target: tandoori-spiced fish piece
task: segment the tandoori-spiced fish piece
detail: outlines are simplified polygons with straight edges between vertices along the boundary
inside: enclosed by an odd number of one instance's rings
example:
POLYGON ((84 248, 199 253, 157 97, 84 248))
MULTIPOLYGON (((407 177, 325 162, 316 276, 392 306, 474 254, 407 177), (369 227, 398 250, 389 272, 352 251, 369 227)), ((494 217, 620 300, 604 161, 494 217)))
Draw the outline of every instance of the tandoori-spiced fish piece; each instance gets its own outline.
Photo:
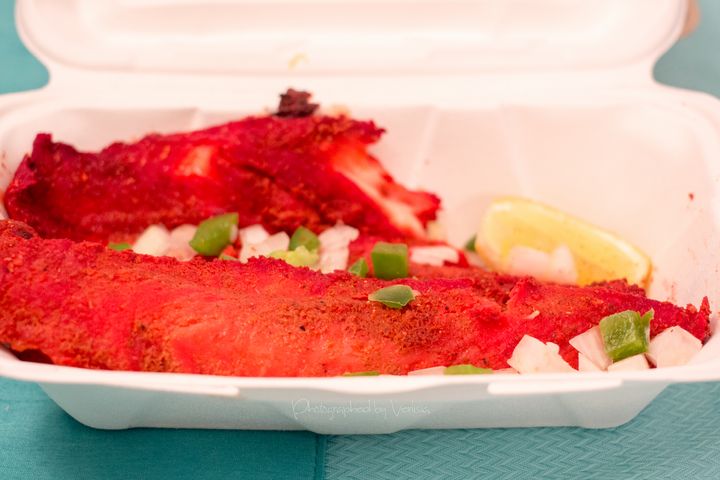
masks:
POLYGON ((618 282, 582 287, 543 284, 529 278, 500 276, 478 269, 454 268, 455 278, 402 279, 389 282, 371 278, 362 279, 341 271, 326 275, 270 258, 252 258, 249 262, 192 260, 188 262, 115 251, 96 243, 40 238, 32 228, 18 221, 0 222, 0 342, 17 352, 39 352, 55 364, 104 369, 157 371, 249 376, 329 376, 371 370, 394 375, 437 365, 470 364, 498 369, 503 368, 523 334, 558 344, 565 360, 576 366, 577 354, 568 343, 571 338, 597 324, 604 316, 624 310, 655 311, 651 335, 677 324, 704 342, 709 334, 707 298, 698 309, 647 299, 641 289, 618 282), (384 286, 402 283, 417 291, 417 297, 401 310, 368 300, 368 295, 384 286))
MULTIPOLYGON (((70 145, 54 141, 49 134, 37 134, 31 152, 22 161, 4 196, 5 206, 11 218, 28 223, 43 237, 106 242, 110 239, 132 238, 154 223, 171 228, 184 224, 195 224, 214 215, 232 211, 240 213, 239 226, 261 224, 270 231, 292 231, 302 224, 314 231, 321 231, 340 222, 354 226, 364 233, 390 238, 424 238, 426 223, 435 218, 440 202, 435 194, 409 190, 397 183, 366 148, 379 140, 383 130, 370 121, 359 121, 343 116, 295 115, 301 106, 290 103, 275 115, 255 116, 198 131, 163 135, 151 134, 133 143, 114 143, 98 152, 82 152, 70 145)), ((313 113, 311 108, 300 113, 313 113)))

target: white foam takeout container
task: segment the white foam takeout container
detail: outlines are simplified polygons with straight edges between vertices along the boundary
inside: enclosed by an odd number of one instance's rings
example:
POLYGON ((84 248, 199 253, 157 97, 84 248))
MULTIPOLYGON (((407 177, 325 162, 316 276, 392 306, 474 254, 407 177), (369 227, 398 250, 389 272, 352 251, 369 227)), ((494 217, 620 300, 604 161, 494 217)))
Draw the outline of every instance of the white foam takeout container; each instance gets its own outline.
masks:
MULTIPOLYGON (((0 150, 4 159, 0 187, 4 188, 36 133, 46 131, 83 149, 97 149, 113 141, 138 139, 143 133, 195 129, 274 107, 278 94, 289 86, 311 90, 322 104, 346 104, 357 118, 372 118, 389 131, 373 150, 401 183, 437 192, 443 198, 450 240, 460 245, 473 233, 484 205, 493 195, 516 194, 540 199, 621 234, 650 254, 656 266, 650 296, 697 305, 704 294, 716 309, 720 296, 720 103, 710 96, 658 85, 651 78, 652 65, 680 34, 686 6, 679 0, 426 1, 240 1, 210 0, 89 2, 81 0, 19 0, 16 19, 22 39, 50 70, 50 85, 38 91, 0 96, 0 150)), ((306 429, 323 433, 383 433, 412 428, 454 428, 553 426, 611 427, 629 421, 669 384, 720 379, 720 340, 715 335, 690 366, 635 372, 566 374, 335 378, 252 378, 89 370, 23 362, 0 349, 0 375, 38 383, 54 401, 80 422, 97 428, 162 427, 261 429, 306 429)))

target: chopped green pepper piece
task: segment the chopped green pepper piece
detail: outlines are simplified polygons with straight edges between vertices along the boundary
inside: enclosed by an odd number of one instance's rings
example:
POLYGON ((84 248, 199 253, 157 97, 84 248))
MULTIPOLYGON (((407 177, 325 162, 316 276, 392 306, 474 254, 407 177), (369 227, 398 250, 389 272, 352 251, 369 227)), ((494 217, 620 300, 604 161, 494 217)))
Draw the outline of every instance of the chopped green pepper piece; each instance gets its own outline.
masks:
POLYGON ((415 298, 414 292, 409 286, 403 285, 393 285, 388 287, 382 288, 372 293, 368 297, 369 300, 379 302, 390 308, 399 309, 404 307, 415 298))
POLYGON ((292 251, 303 245, 308 251, 318 250, 320 244, 318 236, 310 230, 300 225, 291 236, 288 249, 292 251))
POLYGON ((464 250, 474 252, 476 251, 475 247, 476 239, 476 235, 473 235, 466 243, 464 246, 464 250))
POLYGON ((494 373, 492 369, 476 367, 471 364, 459 364, 461 365, 456 365, 445 368, 444 373, 446 375, 457 375, 480 374, 489 374, 494 373))
POLYGON ((109 248, 116 251, 122 251, 127 250, 133 248, 131 247, 133 246, 128 243, 123 242, 121 243, 110 243, 106 246, 109 248))
POLYGON ((227 213, 207 219, 199 224, 196 232, 189 244, 198 253, 205 256, 218 256, 231 241, 232 229, 237 226, 239 219, 238 213, 227 213))
POLYGON ((404 278, 408 276, 408 248, 406 244, 395 244, 383 242, 377 242, 370 253, 374 271, 374 277, 387 280, 399 278, 404 278))
POLYGON ((364 258, 361 257, 348 268, 348 272, 359 277, 366 278, 368 271, 368 266, 364 258))
POLYGON ((654 316, 654 311, 651 309, 642 316, 636 311, 628 310, 604 317, 599 325, 605 349, 610 358, 615 362, 635 355, 647 352, 649 347, 649 325, 654 316))
POLYGON ((376 376, 380 375, 378 371, 362 371, 360 372, 347 372, 342 375, 348 377, 363 376, 376 376))
POLYGON ((301 245, 292 251, 278 250, 270 253, 269 257, 283 260, 287 263, 296 267, 310 267, 315 265, 319 259, 319 254, 315 251, 309 251, 306 247, 301 245))

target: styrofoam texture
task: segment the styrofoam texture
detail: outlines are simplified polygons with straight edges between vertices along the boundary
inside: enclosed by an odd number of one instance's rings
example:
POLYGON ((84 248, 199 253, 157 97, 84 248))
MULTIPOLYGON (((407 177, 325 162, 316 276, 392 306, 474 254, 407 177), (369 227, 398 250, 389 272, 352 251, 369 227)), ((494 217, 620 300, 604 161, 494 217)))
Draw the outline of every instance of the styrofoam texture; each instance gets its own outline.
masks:
MULTIPOLYGON (((44 24, 31 14, 18 27, 31 50, 48 61, 52 81, 44 91, 0 97, 0 150, 5 166, 0 172, 0 188, 5 186, 36 133, 44 131, 84 149, 97 149, 115 140, 135 140, 145 133, 194 129, 255 113, 274 103, 278 92, 291 85, 311 90, 322 103, 346 103, 356 118, 373 118, 389 132, 373 150, 400 182, 437 192, 443 197, 450 240, 460 245, 473 233, 484 206, 493 195, 516 194, 536 198, 615 231, 650 254, 656 266, 650 296, 697 304, 704 294, 714 303, 720 298, 720 200, 720 109, 715 98, 658 86, 649 81, 648 66, 679 30, 682 3, 665 0, 653 4, 666 15, 646 39, 635 69, 614 70, 599 60, 589 74, 570 56, 564 74, 546 74, 555 67, 546 63, 524 76, 506 72, 512 66, 496 64, 492 72, 459 75, 437 74, 418 76, 398 74, 302 77, 282 75, 241 77, 161 72, 108 73, 82 61, 60 61, 43 50, 46 41, 32 42, 44 24)), ((616 426, 631 419, 669 383, 716 380, 720 377, 720 339, 714 336, 690 366, 635 372, 567 374, 324 378, 248 378, 160 373, 100 371, 22 362, 0 349, 0 375, 39 383, 49 396, 79 421, 98 428, 163 427, 270 429, 306 429, 322 433, 385 433, 410 428, 455 428, 575 425, 593 428, 616 426)), ((32 0, 19 3, 19 18, 41 4, 53 11, 52 3, 32 0)), ((66 44, 61 51, 79 52, 66 44)), ((137 2, 119 2, 134 8, 137 2)))

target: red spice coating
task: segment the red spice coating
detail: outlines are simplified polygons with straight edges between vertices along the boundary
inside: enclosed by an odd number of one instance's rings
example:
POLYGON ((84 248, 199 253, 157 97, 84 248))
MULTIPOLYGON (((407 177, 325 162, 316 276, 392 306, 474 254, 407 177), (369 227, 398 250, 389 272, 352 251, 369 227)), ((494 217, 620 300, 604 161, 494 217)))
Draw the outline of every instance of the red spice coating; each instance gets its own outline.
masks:
POLYGON ((5 194, 5 204, 10 217, 28 223, 44 237, 100 241, 117 240, 139 233, 149 225, 161 223, 170 228, 186 223, 196 224, 210 216, 230 211, 240 212, 240 227, 260 223, 272 231, 292 231, 302 224, 318 232, 340 221, 360 228, 363 232, 388 237, 423 237, 422 225, 434 218, 440 201, 434 194, 409 191, 395 182, 365 148, 378 140, 383 131, 372 122, 357 121, 344 117, 315 116, 299 118, 266 117, 252 117, 199 131, 167 135, 151 134, 135 143, 115 143, 96 153, 79 152, 70 145, 53 142, 48 133, 36 136, 32 152, 23 160, 5 194), (409 219, 396 215, 398 203, 412 212, 409 219))
POLYGON ((398 374, 426 367, 467 363, 502 369, 522 335, 529 334, 541 340, 559 343, 564 358, 576 365, 576 357, 567 340, 598 323, 603 316, 630 308, 643 312, 654 307, 653 335, 671 325, 679 325, 704 341, 708 334, 709 309, 706 298, 699 309, 646 299, 642 291, 619 282, 582 288, 542 284, 527 278, 501 277, 481 270, 445 267, 450 274, 467 273, 456 278, 407 279, 391 282, 358 278, 343 272, 325 275, 268 258, 254 259, 247 263, 197 260, 182 263, 166 257, 159 258, 113 251, 95 243, 40 239, 29 227, 17 221, 0 222, 0 341, 16 351, 39 350, 57 364, 97 368, 253 376, 320 376, 370 370, 398 374), (368 293, 392 283, 405 283, 421 294, 407 307, 398 311, 367 300, 368 293))

